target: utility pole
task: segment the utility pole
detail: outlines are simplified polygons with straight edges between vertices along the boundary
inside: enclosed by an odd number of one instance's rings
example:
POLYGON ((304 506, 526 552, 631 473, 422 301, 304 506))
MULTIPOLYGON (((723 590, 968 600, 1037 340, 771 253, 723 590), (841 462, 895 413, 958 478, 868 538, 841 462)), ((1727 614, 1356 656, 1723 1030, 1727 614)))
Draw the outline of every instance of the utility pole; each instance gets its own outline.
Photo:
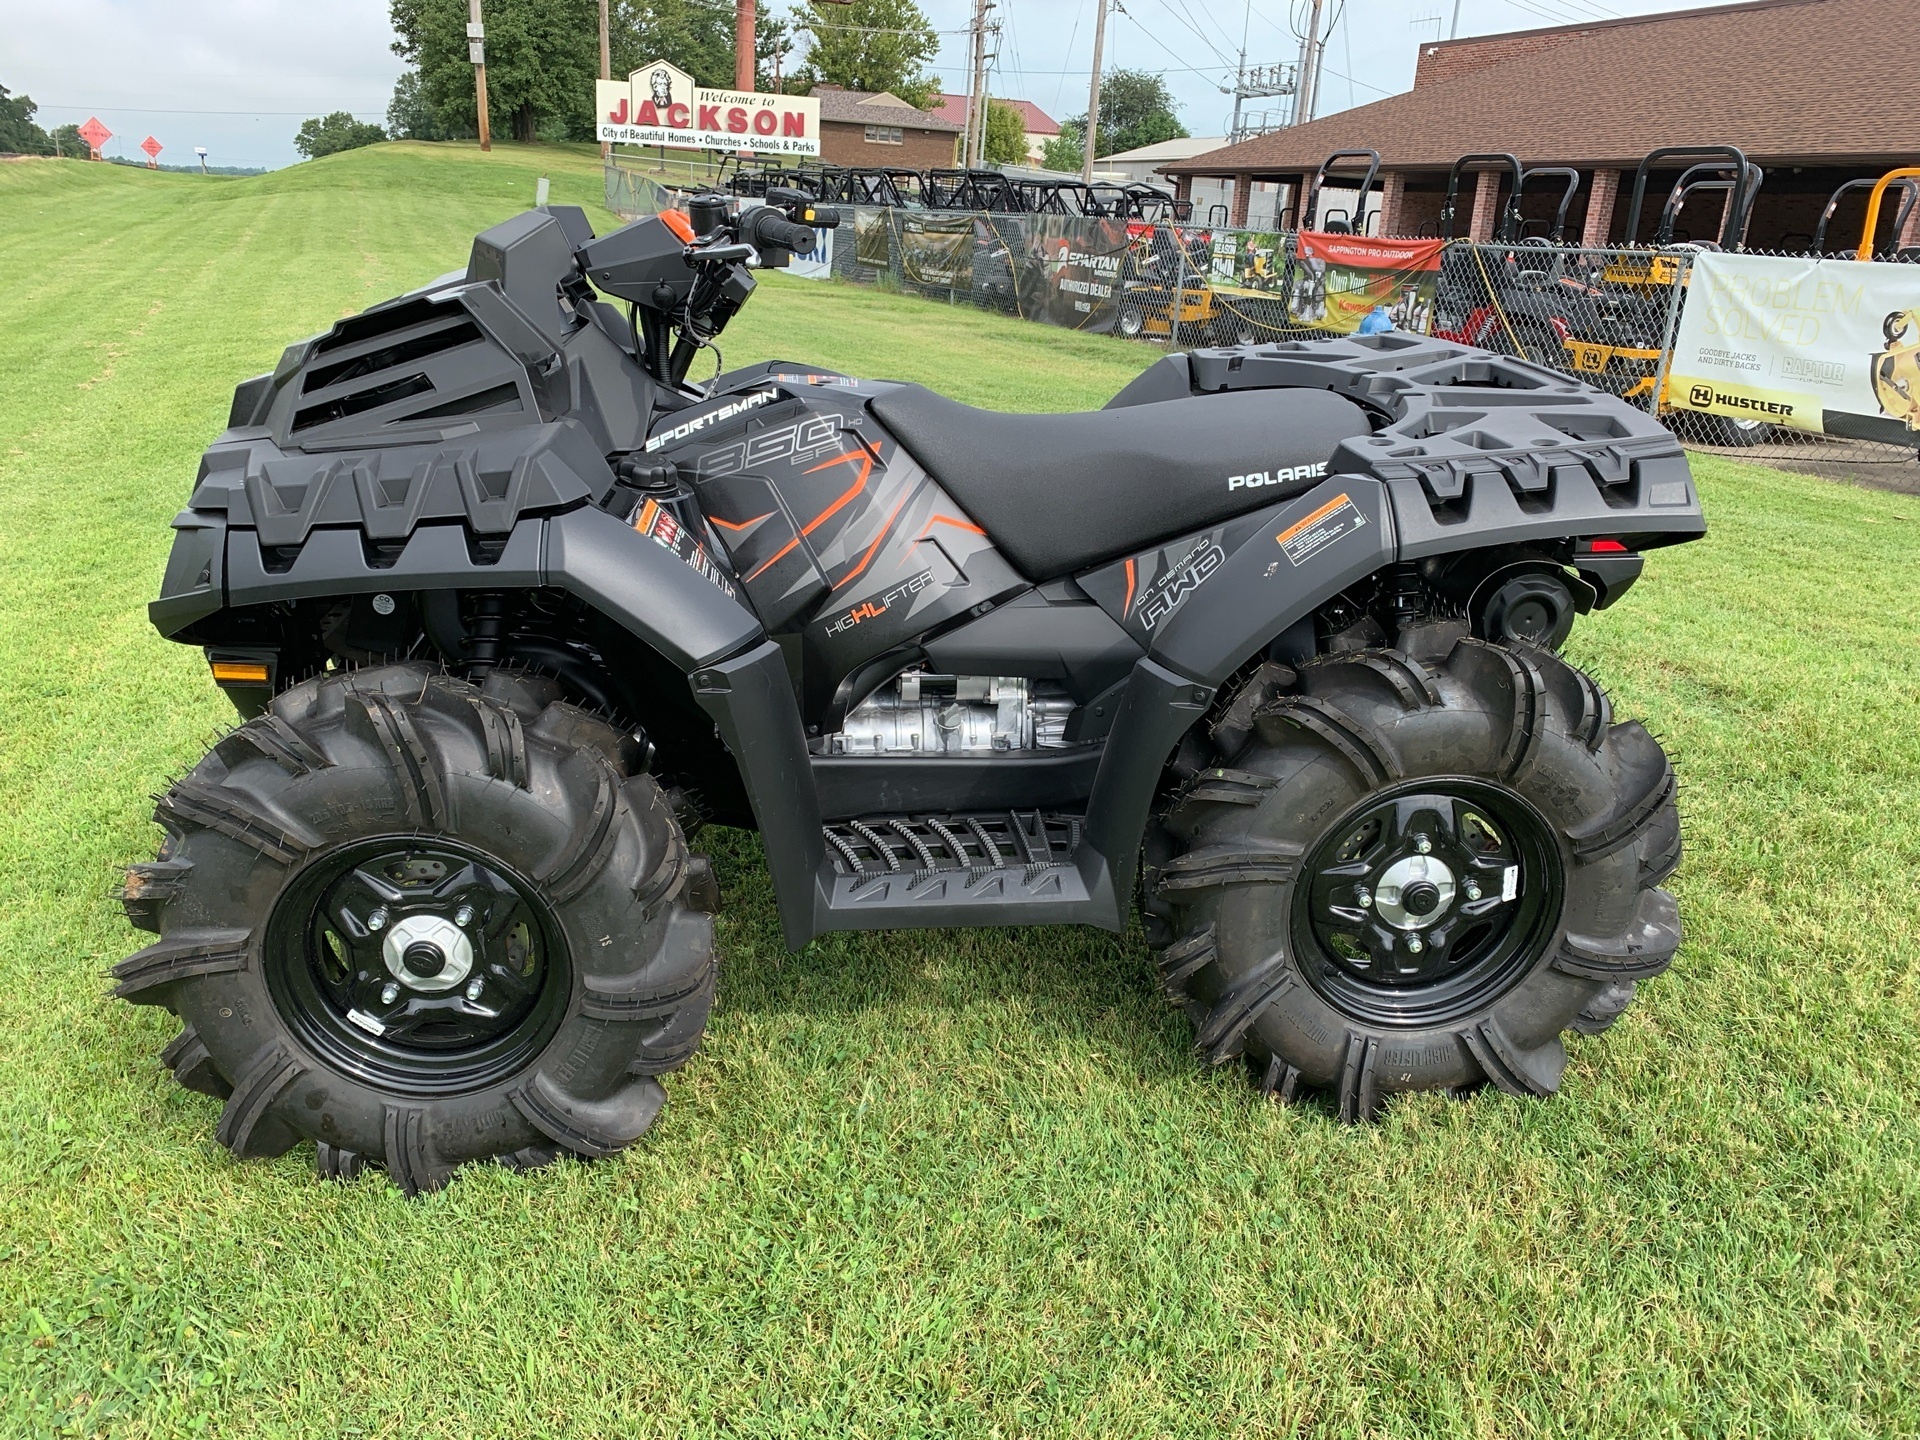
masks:
POLYGON ((977 168, 977 154, 985 149, 983 140, 976 147, 976 133, 984 136, 986 40, 986 17, 992 0, 975 0, 970 24, 971 44, 969 98, 962 144, 961 166, 968 169, 977 168))
POLYGON ((1083 183, 1091 184, 1098 128, 1106 13, 1108 0, 1096 0, 1096 23, 1090 84, 1088 115, 1083 157, 1082 178, 1083 183))
POLYGON ((475 68, 476 98, 480 146, 483 151, 491 151, 489 108, 486 75, 482 0, 469 0, 469 22, 467 28, 470 59, 475 68))
MULTIPOLYGON (((609 0, 599 0, 599 16, 600 76, 601 80, 611 80, 609 0)), ((612 143, 604 141, 600 144, 603 164, 611 161, 612 143)))
POLYGON ((740 91, 751 92, 755 89, 756 44, 756 0, 736 0, 736 15, 735 38, 736 47, 735 88, 740 91))
POLYGON ((1303 124, 1312 121, 1317 98, 1319 66, 1325 45, 1318 32, 1324 0, 1310 0, 1308 27, 1303 43, 1295 110, 1295 124, 1303 124))

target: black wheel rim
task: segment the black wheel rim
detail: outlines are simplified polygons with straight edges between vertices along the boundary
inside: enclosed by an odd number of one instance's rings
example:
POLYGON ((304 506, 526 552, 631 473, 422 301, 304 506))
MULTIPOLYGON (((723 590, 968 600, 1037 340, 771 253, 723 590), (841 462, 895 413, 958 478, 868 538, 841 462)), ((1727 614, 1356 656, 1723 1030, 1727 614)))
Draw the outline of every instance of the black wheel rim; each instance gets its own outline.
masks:
POLYGON ((309 864, 284 891, 268 921, 264 952, 267 985, 282 1016, 304 1043, 337 1067, 371 1084, 415 1094, 446 1095, 482 1088, 525 1067, 544 1047, 565 1014, 571 990, 571 966, 558 920, 531 884, 495 859, 451 841, 388 836, 361 841, 327 853, 309 864))
POLYGON ((1444 1023, 1488 1006, 1530 972, 1553 939, 1562 907, 1564 875, 1558 846, 1546 821, 1524 798, 1506 787, 1463 777, 1418 780, 1373 793, 1329 826, 1306 857, 1295 897, 1293 929, 1301 970, 1314 990, 1343 1014, 1377 1026, 1423 1027, 1444 1023))

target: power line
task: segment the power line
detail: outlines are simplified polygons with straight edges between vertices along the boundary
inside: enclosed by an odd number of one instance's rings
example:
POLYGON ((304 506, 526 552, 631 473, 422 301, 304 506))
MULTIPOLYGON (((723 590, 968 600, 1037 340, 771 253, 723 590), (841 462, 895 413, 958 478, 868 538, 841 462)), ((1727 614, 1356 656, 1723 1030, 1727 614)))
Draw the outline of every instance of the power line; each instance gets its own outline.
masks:
MULTIPOLYGON (((291 117, 314 118, 317 109, 286 111, 181 109, 115 102, 110 104, 76 105, 53 102, 35 102, 39 110, 55 110, 64 109, 76 112, 100 113, 168 114, 255 117, 268 118, 291 117)), ((356 117, 385 115, 385 110, 348 111, 356 117)))

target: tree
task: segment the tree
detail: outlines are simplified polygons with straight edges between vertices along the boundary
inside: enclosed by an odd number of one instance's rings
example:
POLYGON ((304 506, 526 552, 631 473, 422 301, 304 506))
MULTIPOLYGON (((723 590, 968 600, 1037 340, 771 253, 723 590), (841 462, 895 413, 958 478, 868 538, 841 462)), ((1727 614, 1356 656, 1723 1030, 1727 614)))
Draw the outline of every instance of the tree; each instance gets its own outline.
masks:
POLYGON ((456 118, 448 118, 434 105, 418 70, 408 70, 398 78, 387 113, 387 129, 392 138, 435 141, 471 138, 476 132, 470 127, 463 127, 456 118))
POLYGON ((756 89, 765 93, 779 93, 787 88, 792 79, 789 61, 796 38, 789 17, 766 15, 759 18, 756 27, 756 89))
POLYGON ((50 133, 53 154, 65 158, 86 159, 91 151, 87 142, 81 135, 77 124, 70 123, 58 127, 50 133))
POLYGON ((1042 164, 1045 169, 1065 172, 1078 173, 1083 167, 1084 149, 1078 134, 1068 132, 1067 125, 1063 123, 1061 134, 1046 140, 1043 149, 1042 164))
MULTIPOLYGON (((624 76, 648 62, 664 59, 693 76, 700 86, 731 89, 734 81, 734 33, 735 7, 731 0, 616 0, 610 19, 614 76, 624 76)), ((771 58, 764 44, 765 30, 756 31, 762 42, 755 47, 760 56, 771 58)))
POLYGON ((27 95, 11 96, 5 85, 0 85, 0 153, 39 155, 52 153, 51 137, 32 119, 38 110, 36 104, 27 95))
POLYGON ((311 159, 377 143, 386 139, 386 134, 379 125, 359 122, 348 112, 336 111, 324 117, 307 119, 302 124, 294 142, 295 147, 304 157, 311 159))
MULTIPOLYGON (((489 119, 524 143, 537 139, 544 127, 574 138, 592 137, 593 83, 599 73, 597 0, 489 0, 485 10, 489 119)), ((391 0, 390 17, 398 37, 391 48, 414 67, 419 76, 418 92, 441 125, 473 133, 478 127, 473 68, 467 55, 467 0, 391 0)))
POLYGON ((808 46, 805 62, 795 76, 803 90, 822 83, 862 92, 888 91, 920 108, 929 108, 940 92, 939 79, 924 68, 938 54, 939 38, 930 21, 913 0, 853 0, 847 4, 817 7, 807 22, 808 46))
MULTIPOLYGON (((1102 80, 1099 128, 1093 153, 1098 158, 1173 139, 1186 138, 1189 133, 1179 120, 1163 76, 1146 71, 1119 68, 1106 72, 1102 80)), ((1084 142, 1088 120, 1084 114, 1062 123, 1062 139, 1070 139, 1077 150, 1084 142)))
POLYGON ((1017 107, 990 98, 986 119, 985 160, 989 165, 1024 164, 1028 158, 1024 115, 1017 107))

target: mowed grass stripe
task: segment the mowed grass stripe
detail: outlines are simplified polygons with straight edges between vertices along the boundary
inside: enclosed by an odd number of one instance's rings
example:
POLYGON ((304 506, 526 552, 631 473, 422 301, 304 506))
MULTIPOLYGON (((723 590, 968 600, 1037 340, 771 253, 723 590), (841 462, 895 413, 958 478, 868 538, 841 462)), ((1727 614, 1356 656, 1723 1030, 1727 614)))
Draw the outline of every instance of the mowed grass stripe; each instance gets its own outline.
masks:
MULTIPOLYGON (((657 1129, 629 1156, 526 1178, 480 1171, 413 1205, 376 1178, 344 1189, 314 1183, 307 1153, 241 1167, 211 1141, 216 1104, 178 1089, 155 1064, 168 1017, 105 1002, 103 968, 139 944, 107 897, 119 864, 152 853, 146 798, 228 719, 196 653, 158 641, 143 617, 200 449, 222 424, 232 384, 337 316, 463 263, 471 233, 527 204, 543 170, 560 200, 597 204, 599 173, 587 150, 389 146, 239 181, 69 165, 0 166, 0 900, 0 1433, 497 1435, 1221 1435, 1911 1434, 1920 1205, 1913 874, 1919 873, 1915 501, 1701 459, 1712 536, 1663 555, 1622 605, 1582 622, 1572 648, 1677 751, 1689 824, 1681 959, 1604 1040, 1574 1042, 1564 1095, 1553 1102, 1403 1100, 1372 1130, 1258 1103, 1236 1073, 1198 1070, 1138 942, 1077 930, 836 936, 786 955, 753 839, 713 836, 727 901, 721 1005, 657 1129), (89 252, 76 232, 122 237, 89 252)), ((773 276, 724 340, 728 365, 774 357, 927 383, 972 403, 1020 410, 1098 406, 1154 352, 913 299, 773 276)))

